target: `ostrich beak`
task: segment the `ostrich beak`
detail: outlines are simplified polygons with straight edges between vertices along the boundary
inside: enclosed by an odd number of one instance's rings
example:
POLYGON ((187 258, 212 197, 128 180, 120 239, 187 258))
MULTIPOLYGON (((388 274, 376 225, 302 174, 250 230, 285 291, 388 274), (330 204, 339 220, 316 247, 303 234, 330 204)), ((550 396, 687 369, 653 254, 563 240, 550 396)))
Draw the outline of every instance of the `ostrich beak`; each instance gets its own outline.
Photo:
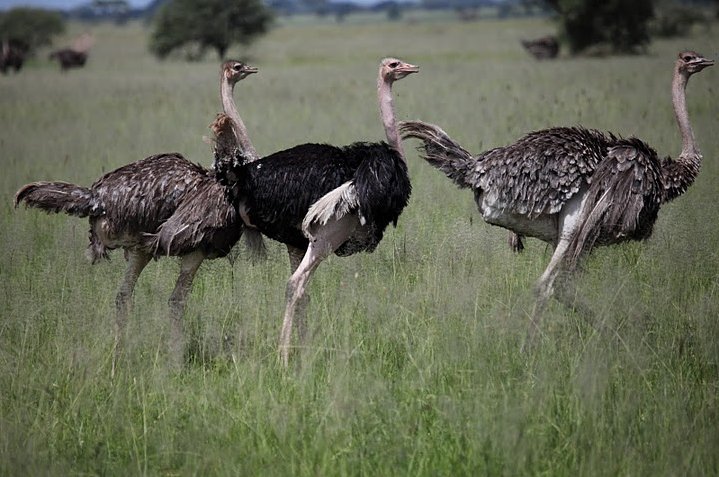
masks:
POLYGON ((248 65, 245 65, 242 71, 246 74, 251 74, 258 73, 258 71, 259 71, 257 67, 253 67, 248 65))
POLYGON ((413 65, 408 63, 404 63, 396 70, 400 71, 406 75, 408 74, 417 73, 419 72, 419 66, 413 65))

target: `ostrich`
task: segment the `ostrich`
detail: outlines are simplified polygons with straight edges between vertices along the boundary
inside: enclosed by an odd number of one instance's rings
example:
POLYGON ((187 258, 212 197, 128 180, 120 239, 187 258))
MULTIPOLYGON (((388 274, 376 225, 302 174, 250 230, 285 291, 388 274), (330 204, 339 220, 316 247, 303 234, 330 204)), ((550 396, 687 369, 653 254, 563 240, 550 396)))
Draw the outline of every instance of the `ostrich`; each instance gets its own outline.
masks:
POLYGON ((473 157, 437 126, 419 121, 404 122, 399 125, 404 137, 423 140, 424 159, 442 171, 460 187, 472 189, 480 212, 486 222, 506 228, 515 233, 514 239, 521 250, 521 236, 535 237, 552 245, 554 252, 536 287, 537 296, 525 345, 531 344, 539 327, 542 312, 555 287, 555 280, 561 275, 556 284, 557 300, 571 307, 571 273, 575 272, 578 260, 598 245, 609 245, 631 240, 645 240, 650 236, 660 206, 682 194, 693 182, 699 170, 702 158, 694 138, 687 111, 685 89, 690 76, 715 63, 692 51, 679 53, 674 70, 672 96, 675 115, 683 140, 682 150, 677 160, 661 160, 650 146, 636 138, 625 138, 579 127, 557 127, 530 133, 511 145, 490 150, 473 157))
POLYGON ((71 47, 56 50, 50 53, 49 58, 51 60, 56 59, 59 63, 62 71, 64 72, 71 68, 80 68, 84 66, 87 60, 90 49, 94 43, 94 37, 88 33, 84 33, 75 39, 71 47))
POLYGON ((58 61, 62 71, 64 72, 72 68, 80 68, 84 66, 88 56, 86 52, 80 52, 67 48, 56 50, 50 53, 48 58, 51 60, 56 60, 58 61))
MULTIPOLYGON (((214 170, 209 170, 191 162, 178 153, 158 154, 124 166, 104 175, 88 188, 64 182, 36 182, 25 185, 15 194, 15 207, 21 203, 50 212, 61 212, 80 217, 89 217, 90 225, 88 254, 93 264, 104 258, 109 259, 108 250, 123 247, 128 264, 116 298, 115 339, 115 357, 112 364, 113 375, 135 283, 150 260, 164 255, 181 257, 180 273, 169 301, 172 330, 171 347, 174 359, 181 354, 183 344, 182 319, 185 302, 196 272, 204 260, 226 256, 242 235, 243 225, 232 202, 223 171, 229 170, 227 152, 229 139, 218 135, 214 170)), ((226 61, 221 69, 221 97, 231 95, 235 83, 258 70, 237 61, 226 61)), ((247 244, 258 250, 261 242, 249 239, 247 244)), ((213 129, 221 128, 215 121, 213 129)))
POLYGON ((8 68, 14 68, 16 74, 22 68, 25 57, 29 48, 23 41, 12 39, 3 39, 0 51, 0 72, 6 75, 8 68))
POLYGON ((532 40, 520 40, 523 47, 533 56, 538 60, 549 59, 553 59, 557 57, 559 50, 559 43, 556 37, 551 35, 532 40))
MULTIPOLYGON (((419 71, 418 67, 393 58, 386 58, 381 61, 378 80, 378 99, 387 142, 371 143, 360 142, 341 147, 324 144, 302 144, 233 168, 237 183, 233 189, 238 201, 238 210, 247 228, 255 228, 267 236, 288 246, 292 273, 287 285, 287 299, 279 345, 279 356, 283 365, 287 367, 293 323, 298 314, 298 333, 304 337, 304 310, 307 300, 306 289, 309 279, 320 263, 330 255, 347 256, 363 251, 372 252, 380 242, 387 226, 391 223, 395 225, 410 196, 411 187, 395 117, 391 89, 393 82, 419 71)), ((230 114, 233 121, 240 118, 234 114, 230 114)))

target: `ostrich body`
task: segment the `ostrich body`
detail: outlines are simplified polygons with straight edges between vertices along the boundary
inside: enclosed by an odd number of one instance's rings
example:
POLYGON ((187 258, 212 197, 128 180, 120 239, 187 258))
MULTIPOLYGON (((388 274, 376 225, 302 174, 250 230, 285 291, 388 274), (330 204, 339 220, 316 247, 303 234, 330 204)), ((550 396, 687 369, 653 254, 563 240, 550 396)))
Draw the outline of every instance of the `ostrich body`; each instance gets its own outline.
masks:
MULTIPOLYGON (((109 258, 109 250, 124 248, 128 265, 116 299, 115 344, 116 354, 119 348, 135 284, 142 271, 152 258, 167 256, 181 256, 181 272, 169 301, 172 326, 172 350, 176 359, 181 352, 183 337, 181 321, 187 296, 196 272, 204 259, 225 257, 243 234, 243 224, 237 214, 221 171, 229 169, 226 163, 227 140, 221 136, 217 140, 214 170, 209 170, 186 159, 178 153, 158 154, 121 167, 101 177, 88 188, 64 182, 36 182, 23 186, 15 195, 15 207, 21 203, 50 212, 61 212, 80 217, 89 217, 90 225, 88 254, 93 263, 109 258)), ((231 91, 236 82, 258 70, 236 61, 228 61, 223 65, 221 80, 223 96, 231 91)))
POLYGON ((554 247, 553 255, 536 288, 537 298, 526 343, 531 343, 536 332, 547 300, 554 294, 555 280, 562 274, 562 280, 557 281, 557 298, 570 307, 572 302, 570 274, 576 270, 577 261, 595 246, 615 244, 629 240, 644 240, 650 236, 661 205, 682 194, 693 182, 699 170, 702 158, 694 138, 687 111, 685 90, 689 77, 714 63, 693 52, 681 52, 675 64, 672 93, 675 114, 683 140, 683 148, 677 160, 661 160, 650 146, 636 138, 623 138, 593 130, 576 127, 557 127, 530 133, 512 145, 496 148, 473 157, 437 126, 417 121, 401 123, 400 127, 405 138, 414 137, 423 141, 424 157, 429 163, 441 170, 460 187, 472 189, 480 212, 486 222, 506 228, 515 233, 516 244, 521 248, 521 236, 531 236, 547 242, 554 247))
POLYGON ((48 58, 51 60, 58 60, 61 70, 64 72, 72 68, 80 68, 84 66, 87 60, 88 55, 87 52, 76 51, 69 48, 56 50, 50 53, 48 58))
MULTIPOLYGON (((302 144, 245 164, 233 170, 238 179, 234 192, 238 199, 239 211, 246 225, 288 246, 292 271, 287 287, 287 299, 280 339, 279 352, 282 363, 287 366, 292 329, 296 314, 303 315, 306 299, 306 287, 311 276, 321 262, 333 253, 343 257, 363 251, 372 252, 380 242, 387 225, 396 223, 410 196, 411 188, 395 118, 391 92, 393 82, 418 71, 418 67, 392 58, 383 59, 379 69, 378 94, 381 115, 388 142, 371 143, 359 142, 343 147, 321 144, 302 144)), ((304 323, 302 315, 299 321, 299 333, 304 335, 304 323)))

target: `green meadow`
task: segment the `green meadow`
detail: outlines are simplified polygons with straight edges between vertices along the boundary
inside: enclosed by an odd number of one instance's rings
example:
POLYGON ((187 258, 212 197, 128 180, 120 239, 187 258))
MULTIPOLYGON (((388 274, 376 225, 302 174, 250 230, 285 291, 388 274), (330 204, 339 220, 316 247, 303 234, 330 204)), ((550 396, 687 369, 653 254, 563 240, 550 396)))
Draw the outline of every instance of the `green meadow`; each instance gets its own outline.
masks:
MULTIPOLYGON (((127 353, 114 380, 110 376, 115 295, 124 270, 123 251, 114 251, 111 261, 93 266, 85 259, 87 220, 12 207, 14 192, 34 180, 62 180, 87 185, 109 170, 156 153, 176 151, 208 167, 213 159, 202 137, 219 109, 218 60, 210 56, 201 62, 157 61, 146 51, 148 30, 134 26, 91 26, 97 40, 86 68, 62 74, 43 51, 19 74, 0 77, 0 338, 0 475, 350 475, 389 476, 492 475, 597 476, 718 475, 719 461, 719 65, 693 76, 687 91, 690 114, 705 161, 698 180, 684 196, 662 208, 651 240, 595 250, 578 281, 578 291, 595 311, 595 323, 553 302, 545 315, 540 343, 530 354, 519 353, 533 305, 533 287, 552 251, 540 241, 528 240, 524 254, 511 254, 504 230, 483 223, 469 191, 461 190, 419 158, 412 143, 405 143, 414 193, 396 229, 389 229, 375 253, 326 260, 310 283, 309 341, 293 353, 288 371, 279 366, 276 352, 289 267, 284 247, 268 240, 269 260, 253 265, 240 243, 232 257, 203 263, 188 303, 184 329, 191 338, 186 367, 177 372, 168 361, 165 346, 170 331, 166 305, 179 269, 176 258, 151 262, 139 280, 127 336, 127 353)), ((523 51, 518 41, 554 31, 546 20, 457 22, 441 18, 418 18, 411 22, 285 22, 248 49, 233 47, 229 56, 243 58, 261 71, 237 85, 234 95, 258 151, 264 155, 303 142, 346 143, 384 138, 374 91, 379 59, 391 55, 419 65, 422 71, 394 85, 398 118, 436 122, 472 152, 510 143, 529 131, 556 125, 580 125, 641 137, 664 155, 677 155, 682 147, 669 99, 672 68, 678 50, 689 48, 716 58, 719 27, 696 29, 689 38, 653 41, 646 55, 536 62, 523 51)), ((86 28, 75 24, 60 45, 86 28)))

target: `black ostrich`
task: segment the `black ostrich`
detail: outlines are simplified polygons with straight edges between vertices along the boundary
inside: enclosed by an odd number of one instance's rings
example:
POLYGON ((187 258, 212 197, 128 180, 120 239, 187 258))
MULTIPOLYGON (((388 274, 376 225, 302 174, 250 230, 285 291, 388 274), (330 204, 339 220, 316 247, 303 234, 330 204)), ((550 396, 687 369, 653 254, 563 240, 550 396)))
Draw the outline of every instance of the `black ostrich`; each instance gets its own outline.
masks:
POLYGON ((255 228, 267 236, 288 246, 292 271, 287 287, 287 300, 279 346, 280 360, 287 366, 293 324, 296 314, 300 315, 298 330, 304 336, 304 310, 306 302, 306 288, 311 275, 322 261, 334 252, 339 256, 348 256, 362 251, 371 252, 377 247, 387 226, 396 223, 410 196, 411 188, 395 118, 391 90, 393 82, 419 71, 418 67, 393 58, 385 58, 380 64, 378 82, 378 96, 387 142, 371 143, 359 142, 343 147, 321 144, 303 144, 233 168, 237 181, 233 191, 238 201, 238 210, 247 228, 255 228))
POLYGON ((57 60, 62 71, 64 72, 72 68, 82 68, 86 62, 89 55, 85 52, 81 52, 66 48, 57 50, 50 53, 48 57, 49 60, 57 60))
POLYGON ((677 160, 661 160, 650 146, 636 138, 626 139, 594 130, 560 127, 530 133, 512 145, 498 148, 473 156, 454 141, 440 127, 418 121, 405 122, 400 125, 404 138, 417 138, 423 141, 424 159, 442 171, 460 187, 472 189, 480 212, 486 222, 506 228, 517 234, 515 245, 521 249, 521 235, 536 237, 554 246, 554 253, 536 288, 537 296, 526 343, 531 343, 538 329, 542 312, 556 285, 558 300, 571 307, 573 302, 571 273, 575 271, 579 259, 590 252, 594 246, 614 244, 630 240, 643 240, 649 237, 661 205, 679 196, 692 184, 699 170, 702 158, 694 138, 687 111, 685 89, 690 76, 715 63, 691 51, 679 53, 674 70, 672 96, 675 114, 683 141, 683 148, 677 160))
MULTIPOLYGON (((115 342, 116 356, 119 351, 135 284, 142 271, 152 258, 167 256, 181 256, 180 274, 169 301, 172 329, 171 346, 174 360, 181 357, 183 345, 182 317, 187 296, 196 272, 204 260, 226 256, 239 239, 244 228, 231 199, 226 179, 221 173, 229 169, 227 161, 228 138, 219 135, 216 147, 216 158, 213 171, 191 162, 178 153, 158 154, 121 167, 101 177, 88 188, 64 182, 35 182, 24 186, 15 194, 15 207, 21 203, 50 212, 61 212, 80 217, 89 217, 90 225, 88 254, 93 264, 104 258, 109 258, 108 251, 117 248, 124 248, 128 265, 116 299, 115 342)), ((221 89, 223 98, 231 94, 235 83, 258 70, 235 60, 224 63, 221 72, 221 89)), ((259 247, 261 242, 249 240, 249 244, 259 247)), ((248 231, 256 238, 258 232, 248 231)))

